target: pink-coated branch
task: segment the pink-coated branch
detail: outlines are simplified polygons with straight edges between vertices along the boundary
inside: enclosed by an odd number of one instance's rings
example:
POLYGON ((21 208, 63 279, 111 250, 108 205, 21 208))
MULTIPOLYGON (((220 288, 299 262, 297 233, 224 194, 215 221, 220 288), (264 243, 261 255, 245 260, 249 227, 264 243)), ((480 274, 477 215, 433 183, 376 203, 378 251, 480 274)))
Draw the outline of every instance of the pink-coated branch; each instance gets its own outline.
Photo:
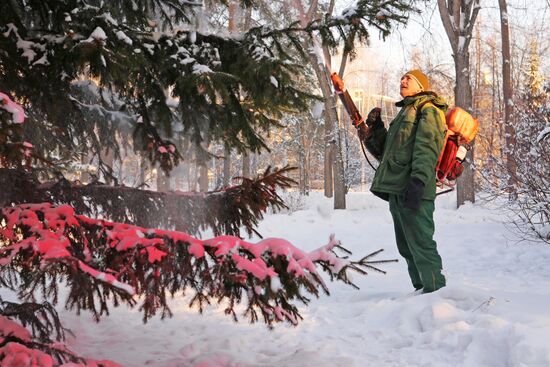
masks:
POLYGON ((107 311, 111 300, 123 301, 132 305, 136 303, 134 296, 140 296, 145 321, 160 311, 163 318, 170 315, 166 295, 190 289, 196 293, 190 304, 198 305, 200 310, 214 298, 218 300, 228 299, 230 306, 226 313, 234 315, 233 305, 246 301, 249 307, 245 313, 252 321, 257 321, 257 312, 261 313, 266 323, 285 321, 295 324, 300 317, 297 307, 293 303, 296 299, 307 304, 306 293, 318 296, 319 288, 328 294, 328 287, 324 284, 319 269, 325 270, 331 278, 352 284, 346 275, 349 269, 366 273, 359 263, 341 257, 334 251, 342 246, 332 235, 327 244, 314 251, 304 252, 282 238, 268 238, 255 243, 248 242, 234 236, 222 236, 201 240, 182 232, 145 228, 128 224, 95 219, 75 214, 74 209, 67 205, 55 206, 49 203, 19 205, 3 208, 0 217, 0 240, 4 245, 0 250, 0 276, 26 300, 34 300, 34 291, 45 284, 56 294, 58 276, 64 277, 70 289, 66 305, 70 308, 90 310, 98 320, 107 311), (16 281, 33 273, 32 282, 16 281), (21 278, 8 282, 8 278, 18 272, 21 278))

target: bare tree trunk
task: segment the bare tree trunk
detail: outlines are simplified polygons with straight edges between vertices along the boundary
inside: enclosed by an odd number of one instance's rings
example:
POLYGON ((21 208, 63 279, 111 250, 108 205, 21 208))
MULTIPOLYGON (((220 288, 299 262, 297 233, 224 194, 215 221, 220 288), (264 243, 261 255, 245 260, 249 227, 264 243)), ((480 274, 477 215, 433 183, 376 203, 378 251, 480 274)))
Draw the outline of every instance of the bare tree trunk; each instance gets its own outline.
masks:
POLYGON ((251 158, 249 153, 243 153, 242 158, 242 176, 248 178, 252 177, 251 176, 251 158))
POLYGON ((223 162, 223 185, 225 186, 229 185, 231 178, 231 174, 230 170, 231 166, 231 149, 227 147, 225 147, 225 152, 223 162))
MULTIPOLYGON (((345 209, 345 186, 342 154, 341 153, 338 126, 338 117, 336 109, 336 99, 331 89, 330 74, 330 70, 327 70, 325 63, 330 61, 330 57, 324 57, 328 60, 319 60, 315 48, 321 47, 316 45, 314 38, 310 37, 305 40, 306 48, 311 51, 308 55, 310 63, 314 70, 324 99, 325 137, 325 163, 324 167, 325 177, 325 196, 331 198, 334 190, 334 209, 345 209)), ((293 0, 294 6, 300 15, 300 23, 305 26, 309 22, 313 20, 318 15, 318 0, 312 0, 306 13, 301 0, 293 0)), ((332 14, 334 6, 334 0, 331 0, 326 14, 332 14)), ((326 48, 322 50, 325 55, 329 55, 326 48)), ((346 65, 344 61, 342 68, 346 65)))
MULTIPOLYGON (((480 26, 481 18, 475 28, 476 37, 475 38, 475 52, 474 75, 474 84, 472 106, 472 110, 475 116, 479 116, 480 112, 480 108, 482 97, 482 84, 481 63, 482 57, 481 59, 482 50, 481 43, 480 26)), ((475 176, 473 179, 474 200, 475 198, 475 176)), ((475 151, 473 151, 471 158, 473 162, 475 151)))
POLYGON ((122 157, 122 156, 118 158, 117 164, 118 162, 117 171, 117 179, 119 184, 125 184, 124 181, 125 168, 124 166, 125 162, 125 158, 122 157))
MULTIPOLYGON (((337 142, 334 148, 336 151, 335 156, 336 158, 334 162, 334 179, 335 183, 334 188, 334 209, 346 209, 346 187, 345 182, 343 160, 342 153, 339 142, 340 142, 340 133, 341 132, 337 131, 337 142)), ((338 123, 336 122, 337 130, 338 128, 338 123)))
POLYGON ((511 71, 511 61, 510 42, 507 5, 506 0, 499 0, 499 4, 501 23, 502 51, 502 69, 503 87, 504 109, 504 121, 505 141, 506 165, 509 177, 508 182, 508 191, 511 196, 515 198, 515 189, 517 165, 514 153, 516 140, 515 137, 515 130, 513 124, 513 95, 511 71))
POLYGON ((83 155, 81 159, 81 163, 86 166, 86 169, 82 170, 80 177, 80 181, 83 183, 90 183, 92 180, 92 176, 89 172, 89 167, 90 163, 92 160, 92 156, 91 156, 87 154, 83 155))
POLYGON ((311 130, 307 127, 312 124, 311 118, 305 117, 298 120, 298 131, 300 143, 299 151, 300 165, 299 163, 300 177, 299 185, 300 193, 305 194, 309 194, 309 177, 311 162, 310 164, 311 154, 311 145, 316 135, 317 128, 311 130))
MULTIPOLYGON (((240 20, 242 13, 240 5, 237 1, 232 0, 229 2, 228 11, 229 15, 228 24, 228 31, 231 33, 235 33, 238 29, 240 24, 240 20)), ((225 148, 224 169, 224 173, 223 182, 225 186, 229 185, 230 179, 231 149, 227 147, 225 148)))
POLYGON ((171 190, 171 181, 169 176, 159 167, 158 169, 157 167, 157 192, 167 192, 171 190))
POLYGON ((202 143, 202 148, 197 146, 196 155, 197 168, 198 174, 197 181, 199 188, 199 192, 207 192, 209 184, 209 175, 208 177, 209 172, 208 165, 210 160, 210 156, 208 155, 208 151, 210 143, 206 138, 202 143))
POLYGON ((304 157, 304 166, 303 189, 302 193, 306 195, 309 195, 310 191, 310 180, 311 160, 311 155, 309 152, 305 152, 304 157))
MULTIPOLYGON (((455 95, 455 104, 472 113, 472 88, 470 82, 470 67, 469 44, 471 40, 473 29, 480 7, 479 0, 438 0, 438 6, 441 18, 452 48, 455 67, 456 80, 454 89, 455 95)), ((473 145, 465 160, 471 164, 466 166, 463 174, 457 181, 457 206, 459 207, 467 201, 475 202, 475 196, 474 173, 472 167, 474 150, 473 145)))
POLYGON ((198 179, 199 172, 198 168, 197 159, 197 153, 196 148, 193 148, 193 161, 190 163, 189 168, 189 178, 188 182, 189 190, 192 191, 197 191, 198 179))
MULTIPOLYGON (((252 14, 251 9, 247 9, 246 13, 241 6, 239 1, 231 0, 228 8, 229 16, 228 29, 230 33, 249 30, 250 26, 252 14)), ((251 178, 251 162, 250 155, 246 152, 242 154, 242 177, 251 178)), ((225 166, 224 164, 224 183, 227 177, 227 185, 229 182, 229 168, 230 162, 229 160, 225 166), (225 173, 227 169, 227 175, 225 173)), ((229 157, 228 153, 225 157, 229 157)))
POLYGON ((334 161, 333 146, 330 142, 330 133, 325 133, 325 138, 324 143, 325 141, 324 160, 324 193, 326 198, 332 198, 334 189, 333 182, 333 171, 334 161))
MULTIPOLYGON (((464 55, 455 56, 455 72, 457 76, 455 87, 455 97, 456 105, 461 107, 470 112, 472 112, 473 103, 472 90, 470 83, 470 75, 469 66, 470 62, 468 51, 464 55), (462 74, 468 75, 465 78, 462 74)), ((463 173, 457 180, 457 207, 459 207, 468 201, 473 203, 475 200, 475 183, 474 172, 472 165, 474 161, 475 146, 472 142, 471 147, 466 156, 466 161, 467 163, 463 173)))
POLYGON ((479 23, 476 25, 475 54, 475 69, 474 73, 475 77, 474 82, 473 105, 473 111, 477 116, 480 111, 481 87, 482 76, 481 73, 481 55, 482 51, 481 46, 481 39, 479 23))
POLYGON ((192 166, 191 162, 184 162, 183 170, 182 175, 184 179, 183 178, 183 183, 186 185, 181 189, 185 191, 192 191, 192 179, 191 181, 192 173, 192 166))
POLYGON ((332 135, 332 130, 329 121, 328 123, 329 118, 325 116, 324 147, 324 193, 325 197, 329 198, 333 198, 334 186, 333 174, 334 160, 334 143, 332 135))
POLYGON ((113 149, 102 149, 100 154, 100 158, 104 165, 104 169, 106 170, 103 175, 104 182, 109 185, 114 184, 114 173, 113 169, 115 156, 113 149))
POLYGON ((139 152, 138 155, 139 168, 138 175, 138 187, 144 188, 146 186, 147 176, 147 172, 149 164, 149 162, 144 152, 139 152))
POLYGON ((199 191, 202 192, 207 192, 208 190, 209 179, 208 178, 208 167, 205 161, 204 163, 199 164, 197 168, 198 170, 198 181, 199 191))
MULTIPOLYGON (((336 141, 334 148, 335 153, 334 168, 334 209, 346 209, 346 197, 347 189, 345 179, 344 161, 342 147, 342 141, 340 125, 337 112, 337 99, 331 88, 331 100, 333 104, 332 110, 334 115, 334 131, 333 135, 335 135, 336 141)), ((342 79, 347 59, 347 55, 345 52, 341 61, 339 74, 342 79)), ((324 49, 326 57, 330 57, 329 50, 325 47, 324 49)), ((327 69, 327 77, 329 72, 327 69)))
MULTIPOLYGON (((323 115, 325 122, 324 127, 324 141, 325 145, 324 158, 324 191, 325 197, 332 198, 335 190, 336 179, 334 169, 336 164, 336 149, 337 137, 335 133, 335 125, 338 120, 336 109, 336 101, 331 90, 325 66, 322 60, 317 59, 317 53, 311 52, 309 55, 309 61, 313 68, 323 95, 324 110, 323 115)), ((310 39, 307 45, 308 49, 313 50, 315 46, 314 41, 310 39)))
POLYGON ((338 122, 338 117, 336 107, 336 100, 330 86, 328 73, 324 67, 316 59, 315 55, 310 54, 311 62, 316 73, 324 99, 325 137, 325 197, 331 197, 334 191, 334 209, 345 209, 345 188, 343 162, 340 146, 340 136, 338 122))
POLYGON ((499 125, 494 123, 497 121, 495 110, 496 111, 497 106, 497 102, 496 98, 499 93, 497 81, 497 74, 496 49, 495 45, 492 45, 491 58, 491 69, 493 82, 491 88, 492 95, 491 98, 491 136, 489 150, 491 154, 495 151, 495 131, 498 126, 499 125))

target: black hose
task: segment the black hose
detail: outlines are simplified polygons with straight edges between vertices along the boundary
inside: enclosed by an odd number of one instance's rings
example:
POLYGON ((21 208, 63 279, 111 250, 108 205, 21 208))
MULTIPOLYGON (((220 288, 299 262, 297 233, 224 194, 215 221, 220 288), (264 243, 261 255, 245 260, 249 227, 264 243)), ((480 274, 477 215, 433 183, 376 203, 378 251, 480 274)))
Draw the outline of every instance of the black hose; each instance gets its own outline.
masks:
POLYGON ((454 187, 452 187, 444 191, 438 192, 440 193, 436 193, 436 196, 443 195, 441 194, 446 194, 446 193, 454 191, 454 187))
POLYGON ((360 140, 360 142, 363 154, 368 163, 375 172, 376 172, 377 169, 375 168, 369 159, 366 153, 364 145, 362 140, 360 140))

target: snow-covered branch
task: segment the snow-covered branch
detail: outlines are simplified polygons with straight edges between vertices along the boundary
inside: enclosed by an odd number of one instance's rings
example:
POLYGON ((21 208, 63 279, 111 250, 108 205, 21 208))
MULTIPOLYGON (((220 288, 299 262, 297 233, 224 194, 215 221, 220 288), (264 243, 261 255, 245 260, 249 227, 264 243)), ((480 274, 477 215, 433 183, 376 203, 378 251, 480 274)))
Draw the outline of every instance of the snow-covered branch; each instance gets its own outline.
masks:
POLYGON ((251 243, 234 236, 220 236, 203 241, 181 232, 145 228, 127 224, 94 219, 74 213, 74 209, 68 205, 54 206, 48 203, 19 205, 4 208, 0 217, 0 240, 4 245, 0 250, 0 277, 2 282, 18 292, 23 299, 34 302, 37 289, 46 289, 45 296, 56 300, 60 277, 64 278, 70 293, 66 301, 67 307, 91 311, 96 319, 107 313, 110 301, 136 304, 136 294, 142 302, 140 306, 145 321, 160 311, 163 318, 171 314, 166 295, 187 291, 195 292, 190 306, 196 305, 201 312, 214 299, 218 302, 227 299, 226 313, 237 319, 235 305, 244 302, 247 306, 245 316, 252 322, 257 321, 259 313, 268 325, 283 321, 297 324, 301 316, 294 300, 308 304, 307 294, 318 296, 320 289, 329 292, 318 270, 318 265, 333 278, 351 284, 346 271, 354 270, 364 274, 370 269, 380 270, 374 267, 375 262, 362 260, 357 262, 338 256, 334 250, 341 247, 338 241, 331 236, 329 243, 312 252, 304 252, 285 240, 276 238, 265 239, 257 243, 251 243))
POLYGON ((27 303, 19 304, 0 300, 0 365, 9 367, 44 366, 58 367, 62 366, 85 367, 122 367, 111 361, 105 360, 101 361, 80 357, 70 350, 64 343, 65 338, 64 334, 66 330, 62 327, 55 309, 48 303, 27 303))

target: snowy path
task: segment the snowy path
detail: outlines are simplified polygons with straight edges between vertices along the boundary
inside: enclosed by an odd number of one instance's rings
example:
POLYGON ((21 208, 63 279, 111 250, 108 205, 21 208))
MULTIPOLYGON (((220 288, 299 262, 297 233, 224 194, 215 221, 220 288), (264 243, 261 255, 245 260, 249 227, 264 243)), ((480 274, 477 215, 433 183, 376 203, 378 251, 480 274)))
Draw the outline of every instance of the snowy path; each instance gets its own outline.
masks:
MULTIPOLYGON (((510 245, 505 238, 509 235, 502 223, 504 218, 499 211, 471 205, 456 211, 451 209, 454 204, 438 198, 436 213, 436 236, 447 276, 448 286, 434 294, 413 296, 404 262, 386 264, 387 275, 372 274, 365 278, 355 277, 360 291, 331 282, 331 296, 313 300, 310 306, 303 311, 304 320, 297 328, 279 324, 272 332, 262 325, 235 324, 218 309, 211 309, 203 317, 188 309, 184 300, 173 300, 174 318, 162 321, 156 318, 144 326, 137 311, 119 307, 99 324, 94 324, 87 313, 78 317, 71 312, 62 312, 62 319, 80 338, 71 342, 71 347, 82 354, 98 358, 108 358, 130 367, 146 366, 163 367, 190 366, 287 366, 292 367, 365 366, 388 367, 392 366, 537 367, 550 367, 550 247, 541 245, 510 245)), ((260 224, 260 232, 266 237, 283 237, 302 248, 310 250, 324 244, 332 231, 357 257, 384 247, 383 258, 399 258, 394 243, 391 219, 385 203, 367 194, 349 194, 347 211, 332 211, 330 202, 316 196, 310 198, 309 209, 289 214, 270 215, 260 224)))

